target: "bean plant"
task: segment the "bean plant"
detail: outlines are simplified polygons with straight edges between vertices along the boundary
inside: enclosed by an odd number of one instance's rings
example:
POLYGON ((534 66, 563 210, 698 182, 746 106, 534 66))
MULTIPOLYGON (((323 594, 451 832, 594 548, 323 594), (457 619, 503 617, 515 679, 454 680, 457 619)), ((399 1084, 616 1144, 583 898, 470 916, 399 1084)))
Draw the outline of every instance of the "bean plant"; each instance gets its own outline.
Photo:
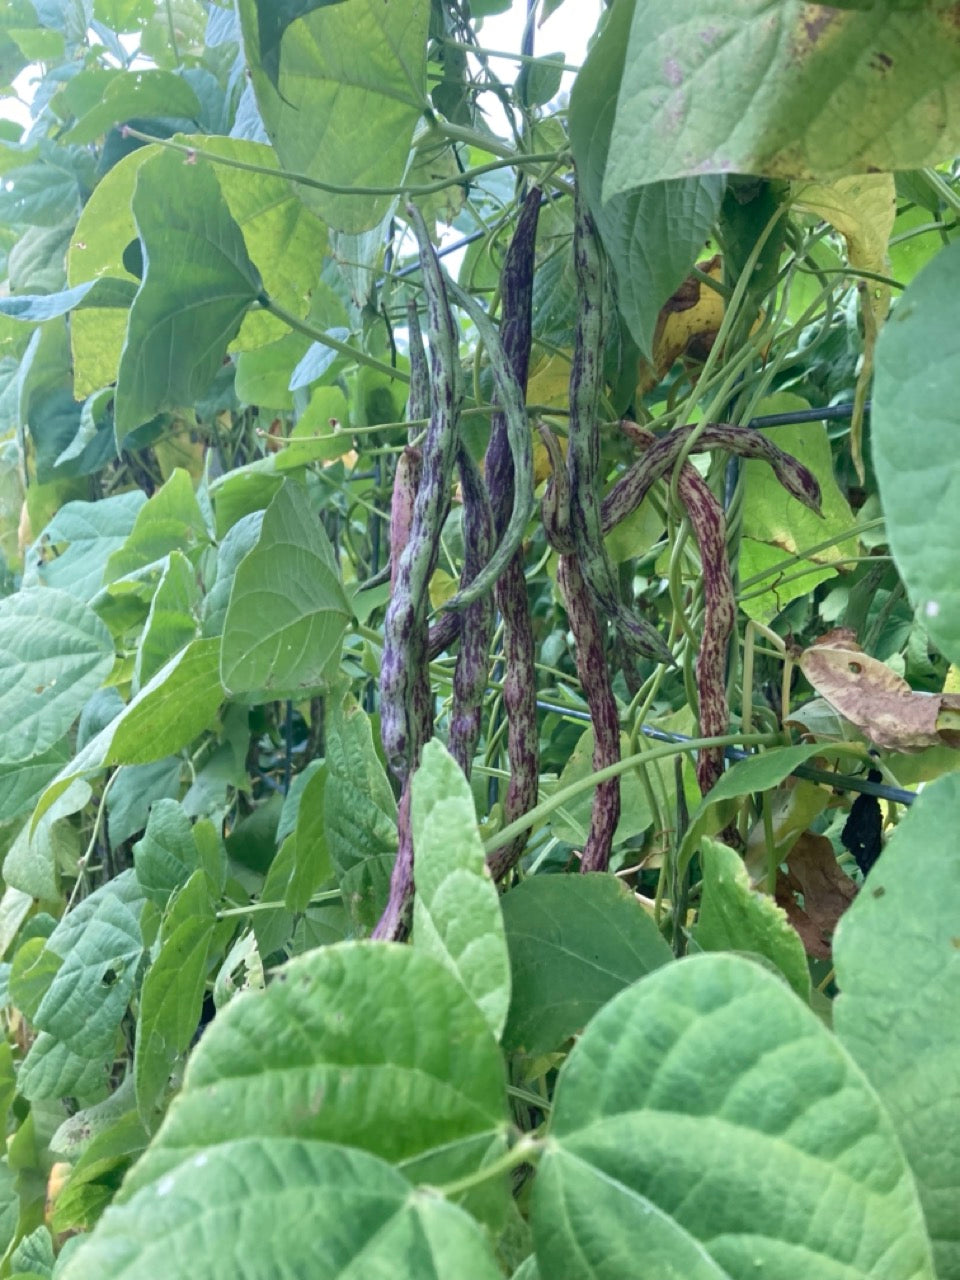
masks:
POLYGON ((0 1000, 0 1278, 193 1280, 197 1277, 513 1280, 960 1280, 960 774, 959 294, 960 6, 952 0, 607 0, 583 60, 549 45, 575 0, 528 0, 518 48, 499 48, 488 24, 511 0, 9 0, 0 14, 0 80, 30 123, 0 122, 0 1000))

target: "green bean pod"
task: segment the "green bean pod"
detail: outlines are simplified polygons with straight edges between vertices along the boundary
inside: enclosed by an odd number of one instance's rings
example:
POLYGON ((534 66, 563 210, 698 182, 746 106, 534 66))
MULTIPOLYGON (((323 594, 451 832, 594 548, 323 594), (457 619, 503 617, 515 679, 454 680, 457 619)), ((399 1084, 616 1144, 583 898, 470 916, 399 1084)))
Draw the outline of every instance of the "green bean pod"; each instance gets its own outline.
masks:
POLYGON ((570 494, 570 527, 582 573, 601 616, 613 619, 622 640, 633 652, 668 663, 674 662, 667 644, 652 625, 632 615, 621 600, 615 574, 604 545, 600 491, 599 401, 602 384, 603 320, 603 267, 598 238, 585 200, 578 185, 576 193, 573 250, 578 302, 569 398, 569 436, 567 460, 570 494))

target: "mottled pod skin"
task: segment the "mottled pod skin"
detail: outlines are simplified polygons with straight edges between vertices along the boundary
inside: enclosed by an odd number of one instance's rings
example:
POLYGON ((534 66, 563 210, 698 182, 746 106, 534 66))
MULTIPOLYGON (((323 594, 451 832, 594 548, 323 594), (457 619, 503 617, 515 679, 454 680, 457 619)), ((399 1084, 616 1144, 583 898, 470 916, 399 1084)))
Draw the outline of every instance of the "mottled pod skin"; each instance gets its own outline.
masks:
POLYGON ((406 212, 418 240, 426 301, 430 347, 430 415, 422 447, 422 476, 415 498, 409 537, 397 562, 392 594, 386 611, 380 686, 381 734, 388 765, 403 784, 398 819, 398 848, 387 906, 373 933, 376 938, 396 939, 404 934, 413 885, 413 851, 409 820, 409 784, 423 745, 432 732, 432 705, 428 671, 428 587, 437 561, 440 536, 449 506, 451 485, 460 439, 460 415, 463 395, 458 330, 447 300, 444 276, 421 214, 411 205, 406 212))
MULTIPOLYGON (((819 484, 813 474, 796 459, 779 448, 757 430, 747 427, 718 423, 709 423, 698 431, 693 451, 724 450, 743 457, 764 460, 770 465, 782 486, 800 502, 819 514, 821 497, 819 484)), ((657 437, 639 460, 630 467, 611 489, 602 503, 603 532, 608 533, 639 506, 655 482, 671 470, 696 427, 683 426, 657 437)))
MULTIPOLYGON (((598 771, 620 760, 620 733, 618 712, 604 646, 604 631, 575 555, 565 555, 560 558, 558 569, 558 583, 562 592, 574 642, 579 680, 589 707, 594 733, 593 768, 598 771)), ((619 821, 621 806, 620 777, 614 777, 598 784, 593 795, 590 826, 581 861, 581 872, 604 871, 608 868, 613 839, 619 821)))
MULTIPOLYGON (((504 820, 509 824, 537 804, 540 762, 536 699, 535 645, 521 547, 516 547, 495 587, 495 601, 502 620, 504 675, 503 700, 508 732, 507 751, 511 774, 504 803, 504 820)), ((525 197, 505 260, 501 280, 501 313, 500 336, 504 358, 524 396, 529 367, 536 239, 542 192, 533 186, 525 197)), ((532 455, 529 481, 522 473, 518 482, 515 477, 515 461, 511 443, 511 424, 518 425, 518 415, 494 414, 484 467, 497 536, 504 539, 515 507, 518 485, 529 485, 532 502, 532 455)), ((500 879, 514 867, 526 844, 526 833, 493 853, 488 861, 494 879, 500 879)), ((529 442, 529 428, 525 412, 522 427, 529 442)))
POLYGON ((633 653, 672 664, 673 658, 668 646, 653 626, 632 614, 621 599, 614 570, 604 545, 599 466, 599 399, 602 386, 603 318, 603 263, 598 237, 584 197, 576 188, 573 248, 578 301, 569 395, 569 433, 567 462, 570 496, 570 530, 582 573, 601 617, 612 619, 622 640, 633 653))
POLYGON ((390 524, 390 575, 391 593, 395 587, 400 558, 409 541, 412 528, 415 502, 422 478, 422 455, 419 449, 408 445, 398 457, 394 477, 391 505, 390 524))
MULTIPOLYGON (((466 608, 460 616, 460 644, 454 669, 452 706, 448 743, 450 752, 468 778, 471 774, 473 758, 481 728, 482 706, 488 678, 488 658, 495 621, 494 599, 491 593, 486 593, 466 608)), ((495 542, 494 517, 484 480, 465 445, 461 443, 458 453, 458 464, 463 505, 463 523, 465 554, 461 580, 467 586, 491 555, 495 542)))
MULTIPOLYGON (((700 734, 705 737, 720 736, 728 732, 729 720, 725 675, 727 652, 736 621, 736 601, 726 548, 726 522, 722 506, 705 481, 691 464, 685 462, 678 478, 678 491, 699 546, 704 594, 704 616, 696 667, 700 734)), ((697 757, 697 782, 704 795, 718 781, 723 772, 724 748, 702 748, 697 757)), ((657 438, 649 429, 625 422, 622 428, 633 443, 644 449, 654 446, 657 438)))

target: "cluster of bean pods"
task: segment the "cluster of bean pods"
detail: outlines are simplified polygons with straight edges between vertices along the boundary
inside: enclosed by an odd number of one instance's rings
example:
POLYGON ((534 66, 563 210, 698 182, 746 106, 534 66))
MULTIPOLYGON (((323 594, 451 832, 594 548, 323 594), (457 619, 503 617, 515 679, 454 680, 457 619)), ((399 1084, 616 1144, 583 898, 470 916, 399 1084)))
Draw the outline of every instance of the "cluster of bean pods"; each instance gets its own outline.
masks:
MULTIPOLYGON (((501 619, 510 783, 504 805, 505 823, 513 823, 537 803, 539 762, 534 641, 521 542, 533 505, 532 443, 524 397, 530 354, 535 245, 542 192, 533 187, 524 202, 502 272, 500 324, 443 273, 420 214, 408 209, 421 254, 430 356, 428 365, 416 306, 408 308, 411 372, 409 418, 429 422, 421 443, 407 445, 397 461, 390 521, 392 594, 386 615, 381 683, 381 732, 388 761, 400 784, 399 845, 388 904, 374 936, 402 937, 413 888, 413 852, 409 818, 410 781, 434 722, 428 663, 457 643, 449 733, 449 748, 468 777, 479 738, 496 612, 501 619), (497 399, 482 475, 461 438, 462 374, 452 300, 471 318, 488 357, 497 399), (428 593, 455 472, 459 475, 466 549, 459 590, 433 625, 428 625, 428 593)), ((701 735, 721 736, 729 726, 724 667, 737 613, 727 553, 725 513, 710 487, 686 459, 687 452, 717 450, 767 461, 788 493, 819 512, 820 489, 811 472, 756 431, 722 422, 675 428, 662 437, 631 422, 620 424, 640 455, 604 496, 602 490, 599 405, 603 387, 604 256, 585 201, 576 189, 573 250, 578 303, 569 393, 569 439, 565 460, 552 433, 541 426, 554 474, 540 508, 548 540, 559 554, 558 582, 570 625, 579 677, 593 720, 595 770, 620 759, 620 724, 607 655, 607 621, 628 653, 672 664, 673 654, 656 628, 625 605, 603 540, 679 462, 677 489, 699 547, 705 603, 696 668, 701 735)), ((597 786, 581 864, 584 871, 606 869, 620 813, 620 779, 597 786)), ((721 751, 701 751, 696 776, 705 793, 723 773, 721 751)), ((497 879, 513 868, 525 844, 522 836, 493 853, 490 868, 497 879)))

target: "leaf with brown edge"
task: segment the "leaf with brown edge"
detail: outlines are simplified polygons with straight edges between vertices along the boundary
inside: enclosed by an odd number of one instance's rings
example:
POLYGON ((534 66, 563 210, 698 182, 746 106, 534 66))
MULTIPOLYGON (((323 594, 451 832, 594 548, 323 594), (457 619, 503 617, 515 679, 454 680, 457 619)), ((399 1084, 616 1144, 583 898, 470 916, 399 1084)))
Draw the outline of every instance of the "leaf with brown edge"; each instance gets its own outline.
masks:
POLYGON ((931 694, 914 691, 905 680, 880 661, 864 653, 850 629, 838 628, 821 637, 801 654, 799 664, 804 676, 823 698, 878 746, 904 752, 916 752, 932 745, 960 746, 960 694, 931 694))
POLYGON ((830 960, 833 934, 841 917, 856 895, 857 885, 840 867, 830 841, 824 836, 807 831, 796 842, 787 858, 787 872, 779 871, 777 880, 775 900, 786 912, 788 919, 802 939, 807 954, 816 958, 830 960))

